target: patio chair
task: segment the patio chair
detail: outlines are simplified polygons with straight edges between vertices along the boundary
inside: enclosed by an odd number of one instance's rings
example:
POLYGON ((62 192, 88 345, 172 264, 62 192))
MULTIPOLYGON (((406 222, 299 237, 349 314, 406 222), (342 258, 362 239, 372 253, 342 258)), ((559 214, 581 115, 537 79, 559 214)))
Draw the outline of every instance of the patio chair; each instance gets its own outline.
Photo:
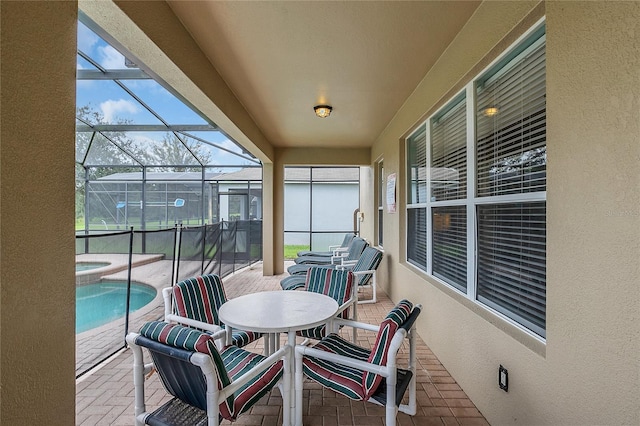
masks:
POLYGON ((328 251, 299 251, 297 254, 298 257, 307 256, 317 256, 330 257, 334 255, 336 251, 346 251, 351 241, 355 238, 355 234, 351 233, 346 233, 343 240, 340 245, 330 245, 328 251))
POLYGON ((421 310, 420 304, 413 307, 411 302, 402 299, 388 314, 379 327, 373 325, 346 320, 335 320, 345 325, 377 332, 375 343, 371 349, 360 347, 335 334, 330 334, 312 346, 295 346, 295 390, 296 424, 302 424, 302 408, 303 375, 327 388, 354 400, 368 401, 385 407, 386 426, 396 425, 396 416, 398 411, 414 416, 416 412, 415 355, 415 332, 414 323, 421 310), (397 367, 397 354, 406 337, 409 341, 409 356, 407 369, 397 367), (402 403, 404 394, 409 391, 407 403, 402 403))
POLYGON ((366 240, 356 237, 351 244, 348 251, 337 256, 333 256, 329 258, 315 257, 309 256, 308 259, 313 258, 313 261, 295 264, 288 267, 287 270, 291 275, 300 274, 304 275, 310 266, 346 264, 355 263, 360 257, 365 248, 369 246, 366 240), (321 261, 321 259, 325 259, 325 261, 321 261))
POLYGON ((139 333, 128 333, 126 340, 132 349, 134 357, 133 369, 135 404, 135 425, 140 426, 145 424, 154 425, 218 425, 223 418, 232 421, 245 412, 276 385, 280 386, 283 399, 283 423, 289 425, 289 415, 291 379, 290 371, 291 347, 286 344, 269 358, 229 345, 219 352, 211 335, 191 328, 159 321, 145 323, 139 333), (145 404, 145 374, 155 368, 166 391, 174 397, 153 412, 147 412, 145 404), (153 362, 146 365, 142 347, 147 349, 153 362))
MULTIPOLYGON (((218 311, 221 305, 227 301, 223 284, 219 276, 214 274, 209 274, 186 279, 174 285, 163 289, 164 308, 165 312, 164 318, 166 322, 178 323, 214 334, 215 338, 224 333, 225 327, 219 318, 218 311)), ((260 338, 262 334, 253 332, 234 329, 231 336, 231 344, 242 347, 260 338)), ((223 341, 217 341, 219 349, 224 345, 223 341)))
POLYGON ((367 303, 376 303, 377 299, 377 284, 376 271, 382 260, 383 254, 380 250, 372 247, 365 248, 357 262, 349 264, 348 262, 342 265, 292 265, 297 273, 284 278, 280 283, 281 287, 285 290, 294 290, 304 286, 306 282, 304 272, 309 270, 312 266, 329 269, 342 269, 351 270, 357 278, 358 293, 365 288, 371 288, 373 293, 371 299, 358 299, 358 303, 362 304, 367 303))
MULTIPOLYGON (((357 296, 354 290, 355 276, 351 271, 315 267, 310 268, 305 278, 304 291, 313 292, 326 295, 331 297, 338 302, 339 307, 335 318, 350 319, 356 320, 356 306, 357 296), (349 317, 351 305, 353 305, 353 317, 349 317)), ((319 340, 326 336, 327 332, 327 323, 310 329, 301 330, 296 333, 299 336, 309 339, 314 339, 319 340)))
POLYGON ((339 251, 335 252, 332 256, 304 256, 298 257, 293 261, 297 264, 332 264, 339 263, 343 261, 357 260, 361 253, 368 244, 365 240, 359 237, 355 237, 348 246, 347 250, 343 252, 339 251))

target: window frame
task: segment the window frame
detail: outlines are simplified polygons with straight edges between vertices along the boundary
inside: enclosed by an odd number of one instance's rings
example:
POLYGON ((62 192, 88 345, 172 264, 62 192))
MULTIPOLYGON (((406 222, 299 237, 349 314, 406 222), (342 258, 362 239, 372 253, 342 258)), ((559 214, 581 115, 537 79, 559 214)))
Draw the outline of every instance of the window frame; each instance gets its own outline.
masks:
MULTIPOLYGON (((517 312, 503 312, 478 299, 478 239, 479 218, 478 211, 480 206, 525 203, 532 204, 542 202, 546 203, 546 177, 544 191, 523 192, 503 195, 478 196, 478 181, 476 160, 476 117, 480 106, 476 105, 476 84, 482 79, 486 80, 505 71, 512 61, 542 38, 546 57, 546 30, 545 19, 543 18, 522 35, 484 69, 476 75, 459 91, 448 98, 447 102, 421 122, 415 128, 405 139, 406 189, 407 193, 405 227, 407 244, 405 258, 407 264, 454 291, 480 307, 498 316, 542 342, 546 342, 546 326, 539 328, 522 322, 517 312), (416 200, 412 195, 412 170, 416 161, 409 156, 418 151, 410 146, 415 136, 426 129, 426 169, 430 170, 432 166, 432 149, 431 140, 433 119, 444 115, 449 110, 456 108, 461 98, 466 102, 466 195, 462 198, 432 200, 431 172, 426 173, 426 200, 416 200), (466 291, 433 274, 434 228, 433 214, 436 208, 464 206, 466 210, 466 249, 467 271, 466 291), (426 263, 425 267, 411 258, 409 236, 417 231, 410 226, 410 221, 415 209, 425 210, 426 224, 424 231, 426 235, 426 263)), ((545 295, 545 309, 548 304, 545 295)), ((546 135, 544 145, 546 150, 546 135)))
POLYGON ((384 170, 384 161, 381 157, 376 163, 376 176, 375 176, 378 187, 376 198, 377 198, 377 206, 376 229, 376 245, 381 248, 383 248, 384 238, 383 239, 384 223, 384 209, 386 188, 384 170))

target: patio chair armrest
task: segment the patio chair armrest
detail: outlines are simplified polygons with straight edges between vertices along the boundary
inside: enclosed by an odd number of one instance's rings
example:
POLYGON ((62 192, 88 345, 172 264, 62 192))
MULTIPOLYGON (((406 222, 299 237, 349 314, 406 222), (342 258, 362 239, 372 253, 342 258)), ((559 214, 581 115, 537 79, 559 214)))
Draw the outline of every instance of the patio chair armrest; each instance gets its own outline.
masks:
POLYGON ((347 319, 333 318, 334 324, 335 324, 358 329, 375 332, 376 334, 379 330, 379 325, 375 325, 356 321, 347 319))
POLYGON ((364 270, 362 271, 352 271, 353 274, 357 276, 359 275, 374 274, 375 274, 376 271, 374 270, 364 270))
POLYGON ((343 311, 347 309, 352 305, 357 303, 357 293, 354 292, 351 298, 347 301, 340 305, 336 313, 336 317, 342 313, 343 311))
POLYGON ((337 262, 338 261, 342 262, 341 261, 348 256, 348 253, 347 252, 335 254, 335 252, 333 256, 331 256, 331 262, 332 264, 337 262))
POLYGON ((336 269, 343 270, 350 270, 354 267, 357 262, 357 260, 346 260, 342 259, 340 263, 336 265, 336 269))
POLYGON ((225 330, 221 327, 215 324, 211 324, 199 321, 173 314, 165 315, 165 322, 172 322, 204 330, 210 333, 217 339, 224 335, 225 330))
POLYGON ((232 383, 220 391, 220 394, 225 398, 231 395, 248 383, 253 378, 280 360, 280 359, 285 360, 286 359, 291 360, 292 347, 287 344, 266 358, 232 382, 232 383))
POLYGON ((306 356, 308 356, 333 362, 350 367, 365 371, 371 372, 387 378, 389 370, 387 366, 381 366, 352 358, 336 354, 313 348, 313 347, 298 345, 295 349, 296 358, 306 356))

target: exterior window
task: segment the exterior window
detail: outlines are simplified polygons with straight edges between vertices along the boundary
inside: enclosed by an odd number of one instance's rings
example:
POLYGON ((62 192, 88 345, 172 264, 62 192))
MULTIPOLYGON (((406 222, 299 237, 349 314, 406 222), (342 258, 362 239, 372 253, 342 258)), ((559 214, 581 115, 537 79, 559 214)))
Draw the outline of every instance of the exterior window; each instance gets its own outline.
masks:
POLYGON ((422 269, 426 269, 427 240, 426 225, 426 126, 422 125, 407 141, 407 174, 408 187, 407 196, 407 219, 408 223, 407 242, 407 260, 422 269))
POLYGON ((498 60, 407 138, 407 261, 487 307, 507 317, 541 337, 546 337, 546 94, 545 71, 545 29, 542 25, 498 60))
POLYGON ((377 178, 379 187, 377 193, 377 207, 378 211, 377 222, 377 240, 378 246, 383 247, 383 234, 384 200, 383 202, 386 191, 385 177, 384 172, 383 162, 382 160, 378 162, 376 170, 377 170, 377 178))
POLYGON ((466 118, 467 104, 464 93, 452 101, 430 120, 429 151, 429 169, 431 232, 431 241, 433 254, 431 258, 431 271, 433 275, 466 293, 467 283, 467 214, 466 209, 467 187, 467 122, 466 118))

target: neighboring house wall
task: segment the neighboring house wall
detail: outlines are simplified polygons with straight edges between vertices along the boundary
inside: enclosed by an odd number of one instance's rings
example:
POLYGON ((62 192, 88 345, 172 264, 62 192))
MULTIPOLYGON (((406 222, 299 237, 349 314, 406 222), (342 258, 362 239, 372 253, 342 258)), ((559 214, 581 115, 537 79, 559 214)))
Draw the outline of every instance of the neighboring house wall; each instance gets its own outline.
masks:
MULTIPOLYGON (((379 275, 385 289, 394 301, 406 297, 424 306, 424 313, 418 320, 417 331, 491 424, 543 424, 554 425, 639 424, 640 326, 639 272, 640 246, 640 104, 639 43, 640 2, 627 2, 484 2, 377 140, 372 151, 372 168, 376 158, 384 157, 385 172, 398 174, 398 213, 384 215, 384 238, 385 260, 379 275), (406 236, 404 207, 406 198, 403 138, 501 53, 541 17, 546 14, 547 112, 547 342, 542 342, 406 263, 406 236), (500 390, 497 381, 499 364, 509 369, 509 393, 500 390)), ((363 175, 364 236, 372 237, 376 186, 372 173, 363 175)))
MULTIPOLYGON (((287 182, 285 186, 285 201, 284 216, 285 244, 305 245, 309 243, 309 231, 319 232, 326 231, 333 231, 343 234, 353 230, 353 213, 359 206, 359 189, 357 183, 321 183, 315 182, 313 185, 312 198, 309 184, 287 182)), ((337 241, 333 241, 332 244, 340 243, 343 237, 339 236, 337 241)), ((318 241, 323 241, 322 236, 318 235, 318 241)), ((322 251, 323 247, 317 247, 313 248, 322 251)), ((335 240, 335 234, 328 237, 335 240)))

